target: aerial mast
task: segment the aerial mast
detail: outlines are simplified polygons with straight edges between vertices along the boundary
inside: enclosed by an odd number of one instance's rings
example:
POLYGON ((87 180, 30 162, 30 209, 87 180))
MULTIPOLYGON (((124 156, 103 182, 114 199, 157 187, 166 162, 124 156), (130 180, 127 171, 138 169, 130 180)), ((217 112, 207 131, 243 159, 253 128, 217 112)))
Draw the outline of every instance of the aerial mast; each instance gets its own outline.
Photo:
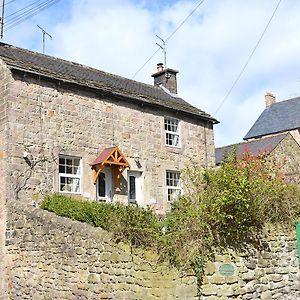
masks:
POLYGON ((4 26, 4 20, 5 4, 5 0, 2 0, 2 6, 1 21, 1 30, 0 35, 1 39, 3 38, 4 26))
POLYGON ((166 55, 167 57, 166 50, 166 44, 165 40, 160 37, 157 35, 156 34, 157 38, 158 38, 162 41, 162 45, 158 43, 155 43, 163 50, 164 56, 164 66, 166 70, 167 68, 167 59, 166 55))
POLYGON ((45 54, 45 38, 46 34, 52 41, 52 36, 45 30, 40 26, 38 24, 37 26, 42 32, 42 36, 43 50, 43 54, 45 54))

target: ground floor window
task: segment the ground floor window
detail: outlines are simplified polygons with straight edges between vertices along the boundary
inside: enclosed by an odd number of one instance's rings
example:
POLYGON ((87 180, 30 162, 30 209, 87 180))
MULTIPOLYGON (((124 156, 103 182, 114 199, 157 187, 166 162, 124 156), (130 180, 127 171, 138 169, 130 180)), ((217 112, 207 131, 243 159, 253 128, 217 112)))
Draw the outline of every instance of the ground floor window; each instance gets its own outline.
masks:
POLYGON ((127 174, 127 178, 128 198, 128 202, 130 203, 134 203, 140 206, 144 205, 143 204, 142 193, 142 172, 138 171, 128 171, 127 174))
POLYGON ((59 191, 61 192, 72 193, 80 194, 81 192, 81 179, 82 173, 81 158, 62 155, 60 155, 59 158, 59 191))
POLYGON ((173 202, 177 197, 181 195, 182 191, 180 181, 180 172, 176 171, 166 171, 166 178, 167 194, 167 198, 168 202, 173 202))
POLYGON ((135 202, 136 200, 136 177, 132 175, 129 176, 129 181, 128 185, 129 193, 128 192, 129 197, 129 201, 135 202))

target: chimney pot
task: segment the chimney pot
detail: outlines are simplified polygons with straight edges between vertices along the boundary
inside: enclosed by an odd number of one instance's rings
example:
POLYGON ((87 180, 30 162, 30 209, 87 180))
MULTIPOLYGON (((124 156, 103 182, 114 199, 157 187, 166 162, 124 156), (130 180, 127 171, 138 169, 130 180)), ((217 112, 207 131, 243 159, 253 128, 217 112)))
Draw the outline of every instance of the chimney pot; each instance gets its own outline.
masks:
POLYGON ((158 63, 157 66, 157 72, 160 72, 164 70, 164 66, 163 63, 158 63))
POLYGON ((275 103, 276 103, 276 98, 272 93, 268 92, 265 95, 265 107, 268 108, 275 103))

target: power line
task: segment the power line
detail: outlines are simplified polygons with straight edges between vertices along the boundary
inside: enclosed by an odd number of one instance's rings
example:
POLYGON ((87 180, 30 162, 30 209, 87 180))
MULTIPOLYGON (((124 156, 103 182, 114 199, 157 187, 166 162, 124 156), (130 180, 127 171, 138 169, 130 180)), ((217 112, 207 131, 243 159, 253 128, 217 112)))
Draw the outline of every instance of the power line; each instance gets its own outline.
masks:
POLYGON ((136 72, 132 77, 131 79, 134 79, 137 74, 148 64, 148 62, 162 49, 158 48, 146 61, 136 72))
MULTIPOLYGON (((187 16, 176 28, 168 37, 165 41, 165 45, 175 34, 184 24, 195 12, 203 3, 206 0, 201 0, 195 7, 187 16)), ((160 48, 156 50, 146 61, 135 73, 132 77, 133 80, 135 77, 148 63, 161 49, 160 48)))
POLYGON ((239 73, 237 77, 230 88, 213 115, 214 116, 216 115, 218 111, 219 111, 226 101, 234 88, 240 79, 248 65, 253 56, 256 51, 266 32, 269 26, 275 15, 276 11, 277 11, 279 6, 282 1, 283 0, 279 0, 270 18, 261 35, 252 51, 249 56, 246 62, 239 73))
MULTIPOLYGON (((5 18, 6 24, 5 24, 6 26, 15 23, 31 14, 32 13, 34 13, 39 10, 51 3, 52 1, 56 1, 54 0, 45 0, 45 1, 31 8, 30 8, 23 12, 18 15, 15 16, 7 20, 7 18, 5 18)), ((40 0, 38 0, 30 5, 31 7, 34 3, 42 1, 40 0)), ((18 11, 18 12, 22 11, 24 8, 18 11)))
MULTIPOLYGON (((50 7, 60 1, 61 0, 52 0, 50 1, 46 1, 42 4, 39 5, 34 8, 31 9, 26 12, 22 13, 19 17, 12 22, 11 23, 11 19, 8 23, 8 26, 9 27, 5 27, 5 32, 18 25, 23 22, 42 11, 50 7)), ((7 26, 7 24, 5 24, 6 26, 7 26)))
POLYGON ((7 5, 17 0, 11 0, 7 2, 6 1, 6 5, 7 5))
POLYGON ((175 34, 184 24, 195 12, 203 3, 206 0, 201 0, 196 6, 190 13, 180 24, 169 36, 166 40, 166 42, 170 40, 175 34))
POLYGON ((26 9, 27 8, 32 6, 38 2, 41 2, 41 0, 38 0, 26 6, 21 9, 14 12, 5 17, 5 20, 7 20, 12 16, 19 13, 20 12, 26 9))

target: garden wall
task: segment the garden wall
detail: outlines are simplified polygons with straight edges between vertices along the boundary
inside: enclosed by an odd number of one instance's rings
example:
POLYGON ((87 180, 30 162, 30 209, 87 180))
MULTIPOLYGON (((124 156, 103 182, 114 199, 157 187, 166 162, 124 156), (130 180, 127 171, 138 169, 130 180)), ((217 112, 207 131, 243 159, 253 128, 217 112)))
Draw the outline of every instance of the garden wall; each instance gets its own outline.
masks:
MULTIPOLYGON (((69 220, 19 202, 10 202, 8 206, 7 238, 6 245, 7 254, 6 259, 9 299, 31 299, 35 300, 66 299, 98 299, 196 299, 197 286, 195 277, 181 274, 178 270, 156 263, 157 257, 153 253, 142 251, 132 254, 130 248, 123 244, 115 244, 112 240, 110 234, 99 228, 95 228, 85 224, 69 220)), ((284 230, 271 230, 267 238, 268 250, 261 253, 253 253, 246 255, 229 254, 216 256, 216 261, 207 263, 202 287, 204 300, 243 299, 300 299, 300 279, 296 240, 294 231, 287 234, 284 230)))
POLYGON ((11 202, 8 209, 9 219, 7 225, 7 249, 8 255, 7 262, 9 294, 9 299, 32 300, 69 299, 67 300, 101 299, 195 299, 196 291, 195 276, 181 277, 177 270, 166 266, 156 264, 156 256, 151 252, 143 252, 132 255, 129 247, 122 244, 116 245, 112 240, 110 234, 99 228, 95 228, 89 225, 60 217, 46 211, 18 202, 11 202))

